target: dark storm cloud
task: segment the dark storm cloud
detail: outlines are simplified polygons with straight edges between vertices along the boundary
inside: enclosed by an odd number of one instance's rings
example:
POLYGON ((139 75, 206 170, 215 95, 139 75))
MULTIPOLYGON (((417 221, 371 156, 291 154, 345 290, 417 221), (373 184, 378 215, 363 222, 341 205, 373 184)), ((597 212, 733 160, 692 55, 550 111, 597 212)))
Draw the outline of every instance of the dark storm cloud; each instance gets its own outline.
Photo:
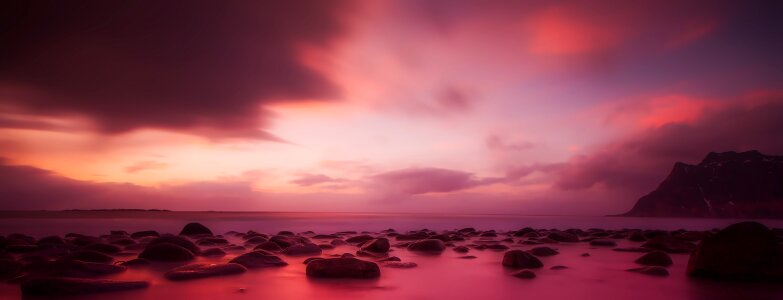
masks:
POLYGON ((343 1, 165 1, 4 1, 0 6, 0 100, 2 106, 43 115, 75 115, 90 118, 103 133, 117 133, 145 127, 189 131, 202 135, 277 139, 264 131, 263 105, 275 101, 292 101, 335 98, 340 90, 326 78, 301 63, 301 47, 328 48, 344 31, 340 17, 350 7, 343 1))

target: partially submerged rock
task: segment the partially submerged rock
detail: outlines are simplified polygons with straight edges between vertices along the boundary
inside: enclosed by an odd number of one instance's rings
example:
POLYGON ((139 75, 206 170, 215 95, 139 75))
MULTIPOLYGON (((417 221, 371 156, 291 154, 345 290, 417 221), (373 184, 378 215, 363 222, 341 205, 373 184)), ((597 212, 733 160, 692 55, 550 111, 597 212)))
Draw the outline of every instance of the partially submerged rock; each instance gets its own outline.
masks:
POLYGON ((315 260, 307 264, 306 273, 308 277, 323 278, 375 278, 380 277, 380 269, 376 263, 357 259, 355 258, 331 258, 327 259, 315 260))
POLYGON ((181 232, 180 231, 180 235, 192 236, 197 235, 213 235, 212 231, 205 226, 199 223, 190 223, 186 225, 185 225, 181 232))
POLYGON ((536 256, 544 257, 548 256, 552 256, 560 253, 556 250, 552 248, 548 247, 536 247, 526 251, 536 256))
POLYGON ((388 239, 384 238, 378 238, 376 239, 368 240, 361 245, 360 249, 364 251, 372 252, 377 253, 383 253, 388 252, 390 248, 390 244, 388 239))
POLYGON ((764 225, 754 222, 742 222, 730 226, 714 235, 705 238, 691 255, 688 263, 687 274, 691 276, 729 280, 742 280, 783 281, 783 250, 775 234, 764 225))
POLYGON ((407 248, 410 251, 426 253, 435 254, 439 254, 443 252, 446 247, 443 241, 435 239, 425 239, 427 240, 422 240, 411 243, 407 248))
POLYGON ((669 276, 669 273, 667 269, 663 267, 659 266, 645 266, 647 267, 635 268, 626 270, 626 271, 639 273, 654 276, 662 277, 669 276))
POLYGON ((318 245, 310 243, 306 243, 302 244, 295 244, 288 247, 283 250, 282 253, 291 256, 306 256, 319 255, 322 253, 322 249, 318 245))
POLYGON ((181 280, 186 280, 210 277, 240 274, 246 272, 247 268, 242 265, 236 263, 216 264, 209 264, 199 263, 197 264, 193 264, 177 267, 165 273, 164 275, 167 279, 176 281, 181 280))
POLYGON ((263 251, 254 251, 252 252, 246 253, 236 257, 228 262, 242 265, 247 268, 256 268, 275 267, 284 266, 288 264, 277 256, 271 255, 267 252, 263 251))
POLYGON ((193 253, 187 249, 175 244, 169 243, 161 243, 159 244, 151 245, 139 254, 139 258, 142 258, 154 261, 168 261, 172 262, 193 260, 195 257, 193 253))
POLYGON ((512 250, 505 253, 502 263, 504 266, 514 268, 539 268, 543 267, 543 263, 539 259, 532 255, 528 253, 521 250, 512 250))
POLYGON ((636 260, 635 262, 639 264, 650 266, 670 266, 673 262, 670 256, 664 252, 660 251, 654 251, 645 254, 636 260))

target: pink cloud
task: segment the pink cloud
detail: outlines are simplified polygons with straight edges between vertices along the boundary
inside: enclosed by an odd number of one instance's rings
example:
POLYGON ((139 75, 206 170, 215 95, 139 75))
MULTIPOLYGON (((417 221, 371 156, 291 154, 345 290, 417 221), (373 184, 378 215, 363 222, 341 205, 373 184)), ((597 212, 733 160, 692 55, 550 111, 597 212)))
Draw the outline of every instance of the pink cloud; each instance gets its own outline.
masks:
POLYGON ((166 169, 169 165, 168 164, 154 161, 144 160, 146 161, 139 161, 131 165, 126 167, 125 170, 128 173, 135 173, 143 171, 154 170, 166 169))
POLYGON ((326 183, 340 183, 346 181, 342 179, 333 178, 322 174, 303 174, 290 182, 300 186, 304 186, 305 187, 323 184, 326 183))
POLYGON ((500 181, 495 179, 487 178, 481 179, 476 177, 471 173, 453 170, 437 168, 409 168, 382 173, 372 176, 370 179, 375 187, 380 189, 384 192, 388 192, 409 195, 413 195, 435 193, 445 193, 463 190, 500 181))

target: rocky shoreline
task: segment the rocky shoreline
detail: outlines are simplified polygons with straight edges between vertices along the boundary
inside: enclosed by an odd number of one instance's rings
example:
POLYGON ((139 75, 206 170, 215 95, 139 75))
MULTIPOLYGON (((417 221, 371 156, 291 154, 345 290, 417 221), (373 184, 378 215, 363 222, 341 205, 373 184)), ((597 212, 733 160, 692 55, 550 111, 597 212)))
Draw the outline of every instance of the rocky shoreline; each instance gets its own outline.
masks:
POLYGON ((0 279, 19 285, 22 295, 59 296, 154 288, 150 282, 140 279, 115 280, 106 278, 136 268, 166 269, 160 272, 160 277, 170 281, 206 280, 211 277, 235 275, 267 268, 279 268, 296 263, 306 263, 306 276, 312 278, 343 278, 353 280, 372 280, 382 276, 385 268, 407 269, 419 267, 414 261, 404 261, 395 255, 395 251, 408 251, 417 255, 438 256, 447 251, 454 251, 462 259, 473 259, 483 251, 503 252, 502 260, 497 262, 498 268, 510 270, 510 276, 533 281, 539 269, 568 270, 568 265, 547 265, 543 260, 550 256, 561 255, 557 248, 561 244, 585 245, 585 251, 580 255, 582 259, 590 259, 590 249, 608 249, 625 252, 638 252, 638 257, 627 271, 643 275, 667 277, 673 261, 670 255, 690 255, 687 270, 689 276, 717 280, 783 282, 783 229, 770 229, 756 222, 743 222, 729 226, 723 230, 691 231, 575 229, 561 230, 526 228, 510 231, 480 230, 469 228, 436 232, 428 229, 404 232, 389 229, 378 232, 347 231, 327 233, 281 231, 273 234, 252 231, 217 234, 200 223, 189 223, 176 235, 149 230, 134 232, 114 230, 105 235, 91 236, 74 233, 36 238, 22 234, 12 234, 0 237, 0 279), (619 247, 618 241, 631 242, 634 246, 619 247), (202 262, 200 258, 209 258, 210 262, 202 262), (333 253, 335 249, 350 250, 333 253))

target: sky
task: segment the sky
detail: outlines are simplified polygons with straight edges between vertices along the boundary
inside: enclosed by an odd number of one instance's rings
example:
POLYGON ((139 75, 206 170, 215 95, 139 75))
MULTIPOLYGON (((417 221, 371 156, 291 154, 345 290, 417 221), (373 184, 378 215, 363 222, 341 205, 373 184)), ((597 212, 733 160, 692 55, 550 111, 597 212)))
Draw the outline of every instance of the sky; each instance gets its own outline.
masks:
POLYGON ((623 213, 665 178, 675 162, 697 163, 710 152, 754 150, 783 156, 783 5, 780 1, 412 1, 75 1, 4 1, 0 6, 0 171, 0 210, 139 208, 241 211, 415 212, 572 215, 597 215, 623 213))

